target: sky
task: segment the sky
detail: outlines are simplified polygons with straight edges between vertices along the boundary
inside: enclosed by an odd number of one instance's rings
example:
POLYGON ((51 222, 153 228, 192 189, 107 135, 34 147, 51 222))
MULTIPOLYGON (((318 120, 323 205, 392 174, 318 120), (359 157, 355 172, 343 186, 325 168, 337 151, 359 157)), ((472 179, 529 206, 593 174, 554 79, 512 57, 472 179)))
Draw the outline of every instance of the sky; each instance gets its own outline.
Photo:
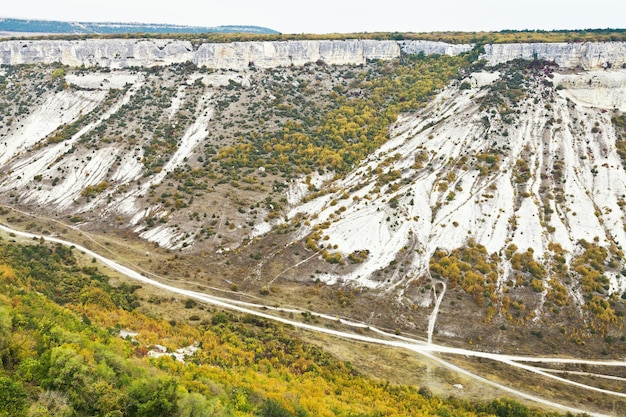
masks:
POLYGON ((161 23, 202 26, 237 25, 251 25, 267 27, 286 34, 308 33, 395 32, 468 31, 489 31, 534 29, 541 30, 607 28, 626 28, 626 2, 622 0, 527 0, 521 1, 499 0, 427 0, 377 0, 314 0, 305 2, 290 0, 155 0, 148 1, 121 0, 18 0, 5 2, 0 9, 0 17, 11 18, 76 21, 161 23))

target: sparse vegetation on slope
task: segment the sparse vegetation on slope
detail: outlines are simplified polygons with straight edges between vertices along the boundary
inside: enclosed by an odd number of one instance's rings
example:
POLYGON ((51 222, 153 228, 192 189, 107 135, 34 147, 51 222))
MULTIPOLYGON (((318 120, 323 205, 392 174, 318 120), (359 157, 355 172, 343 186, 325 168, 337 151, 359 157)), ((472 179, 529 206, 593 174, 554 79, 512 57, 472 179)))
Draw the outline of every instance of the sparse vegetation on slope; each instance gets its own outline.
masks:
MULTIPOLYGON (((456 77, 460 66, 467 63, 462 57, 432 56, 408 56, 401 63, 389 62, 375 62, 367 66, 343 73, 343 81, 334 85, 328 96, 330 100, 326 111, 312 113, 309 98, 319 87, 320 81, 299 86, 299 94, 274 98, 275 116, 287 117, 282 128, 274 132, 268 130, 252 132, 240 136, 241 144, 219 150, 217 157, 223 166, 231 166, 239 169, 263 167, 271 171, 300 174, 308 174, 315 170, 345 173, 389 139, 389 125, 395 122, 400 113, 418 110, 440 89, 456 77)), ((333 68, 327 69, 323 67, 315 69, 326 76, 333 68)), ((262 114, 255 117, 266 122, 267 116, 262 114)))

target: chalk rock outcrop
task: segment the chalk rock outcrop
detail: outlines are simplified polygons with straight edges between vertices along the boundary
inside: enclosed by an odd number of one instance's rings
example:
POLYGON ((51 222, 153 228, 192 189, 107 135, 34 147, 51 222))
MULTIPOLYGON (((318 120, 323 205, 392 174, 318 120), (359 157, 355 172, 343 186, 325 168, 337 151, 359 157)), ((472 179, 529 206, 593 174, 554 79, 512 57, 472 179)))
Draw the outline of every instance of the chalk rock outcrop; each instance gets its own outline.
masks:
POLYGON ((40 63, 59 63, 70 66, 84 66, 88 67, 97 66, 116 68, 139 66, 170 65, 169 64, 193 61, 194 51, 190 42, 154 39, 109 39, 105 40, 90 39, 86 40, 40 40, 8 41, 0 43, 0 64, 8 65, 40 63))
POLYGON ((316 40, 261 42, 206 43, 195 47, 188 41, 157 39, 89 39, 87 40, 28 40, 0 42, 0 64, 9 65, 39 63, 60 63, 71 66, 122 68, 134 66, 144 66, 167 65, 175 63, 192 62, 199 66, 223 69, 243 69, 252 64, 258 67, 265 68, 294 65, 300 66, 312 62, 323 61, 328 64, 340 65, 345 64, 361 64, 369 60, 398 58, 402 52, 413 54, 417 53, 454 55, 471 49, 472 45, 454 45, 441 42, 417 41, 339 40, 316 40))
POLYGON ((622 67, 626 62, 626 42, 585 42, 583 43, 530 43, 508 44, 497 44, 485 45, 485 52, 481 57, 487 60, 489 65, 495 65, 517 59, 543 59, 553 61, 562 67, 573 68, 580 67, 587 70, 597 68, 622 67))
POLYGON ((408 54, 416 54, 423 53, 427 55, 436 54, 454 56, 469 51, 473 48, 473 44, 452 44, 443 42, 423 41, 400 41, 399 43, 403 53, 408 54))
MULTIPOLYGON (((319 40, 213 43, 194 45, 189 41, 161 39, 88 39, 84 40, 13 40, 0 42, 0 64, 7 65, 56 62, 71 66, 122 68, 136 66, 169 65, 175 63, 192 62, 199 66, 221 69, 242 69, 252 65, 262 68, 294 65, 299 66, 309 63, 320 61, 333 65, 362 64, 369 60, 386 60, 396 58, 403 54, 437 54, 456 55, 470 50, 473 45, 465 44, 454 45, 442 42, 419 41, 365 40, 319 40)), ((588 43, 530 43, 485 45, 485 52, 482 56, 490 66, 520 58, 525 59, 537 58, 555 61, 561 67, 590 69, 594 68, 621 67, 626 63, 626 42, 614 42, 588 43)))
MULTIPOLYGON (((330 64, 357 64, 365 62, 368 57, 369 49, 363 41, 281 41, 277 42, 239 42, 222 44, 208 43, 200 45, 194 59, 195 65, 216 68, 228 68, 237 69, 246 67, 250 64, 263 68, 294 65, 299 66, 320 60, 330 64)), ((380 44, 377 52, 377 56, 389 59, 399 56, 399 48, 397 42, 386 42, 380 44)))
POLYGON ((621 111, 626 111, 626 72, 622 69, 612 70, 599 70, 571 73, 573 74, 555 74, 554 79, 554 84, 560 88, 560 95, 568 98, 581 105, 591 107, 595 107, 608 110, 617 109, 621 111))

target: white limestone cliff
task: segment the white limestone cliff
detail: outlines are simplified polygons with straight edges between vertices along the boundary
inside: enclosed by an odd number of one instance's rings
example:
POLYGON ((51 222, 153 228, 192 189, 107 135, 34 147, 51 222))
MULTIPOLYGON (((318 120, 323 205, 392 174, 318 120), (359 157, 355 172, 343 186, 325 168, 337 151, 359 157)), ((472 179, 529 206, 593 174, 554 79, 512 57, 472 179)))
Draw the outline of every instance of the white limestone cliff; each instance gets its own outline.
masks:
POLYGON ((193 62, 197 65, 220 69, 245 69, 251 64, 261 68, 295 65, 299 66, 321 60, 329 65, 362 64, 369 60, 398 58, 402 52, 409 53, 441 54, 454 55, 470 50, 472 45, 454 45, 441 42, 417 41, 339 40, 318 40, 259 42, 205 43, 195 47, 188 41, 151 39, 89 39, 87 40, 15 40, 0 42, 0 64, 7 65, 42 63, 59 63, 70 66, 122 68, 134 66, 142 66, 169 65, 174 63, 193 62))
MULTIPOLYGON (((204 43, 194 47, 190 41, 159 39, 89 39, 85 40, 12 40, 0 42, 0 64, 7 65, 56 62, 71 66, 122 68, 136 66, 169 65, 175 63, 192 62, 199 66, 220 69, 243 69, 252 64, 261 68, 306 64, 321 61, 331 65, 362 64, 369 60, 398 58, 402 53, 411 54, 418 53, 456 55, 470 50, 473 45, 465 44, 456 45, 442 42, 425 41, 339 40, 264 41, 223 43, 204 43)), ((582 43, 530 43, 485 45, 485 52, 481 57, 487 60, 489 65, 495 65, 518 58, 529 59, 537 58, 555 61, 561 67, 589 69, 593 68, 620 67, 626 63, 626 42, 582 43)))
POLYGON ((86 40, 29 40, 0 42, 0 64, 8 65, 42 63, 60 63, 65 65, 78 67, 83 66, 87 67, 98 66, 114 68, 120 68, 134 66, 143 66, 166 65, 184 62, 193 60, 194 53, 191 43, 187 41, 181 41, 150 39, 109 39, 105 40, 90 39, 86 40))
POLYGON ((596 68, 622 67, 626 62, 626 42, 586 42, 582 43, 530 43, 508 44, 497 44, 485 45, 485 52, 482 56, 491 66, 517 59, 531 59, 535 58, 553 61, 561 67, 572 68, 580 67, 586 70, 596 68))
POLYGON ((470 44, 452 44, 443 42, 423 41, 400 41, 399 44, 403 52, 407 54, 416 54, 423 53, 427 55, 434 54, 455 56, 469 51, 474 47, 470 44))

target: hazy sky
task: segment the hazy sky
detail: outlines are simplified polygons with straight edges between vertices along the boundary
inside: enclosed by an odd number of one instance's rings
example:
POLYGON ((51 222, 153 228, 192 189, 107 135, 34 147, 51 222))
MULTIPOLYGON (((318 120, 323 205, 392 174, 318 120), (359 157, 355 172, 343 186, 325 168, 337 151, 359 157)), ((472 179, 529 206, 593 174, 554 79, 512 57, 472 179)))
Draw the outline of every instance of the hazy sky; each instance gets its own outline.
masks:
POLYGON ((443 31, 496 31, 506 29, 545 29, 626 28, 626 0, 594 0, 590 1, 570 0, 469 0, 463 1, 441 0, 377 0, 314 0, 310 1, 278 0, 206 0, 202 1, 180 0, 154 0, 150 1, 116 0, 14 0, 4 2, 0 9, 0 17, 5 17, 71 21, 100 21, 123 22, 163 23, 205 26, 231 25, 253 25, 269 27, 283 33, 310 33, 395 31, 414 32, 443 31))

